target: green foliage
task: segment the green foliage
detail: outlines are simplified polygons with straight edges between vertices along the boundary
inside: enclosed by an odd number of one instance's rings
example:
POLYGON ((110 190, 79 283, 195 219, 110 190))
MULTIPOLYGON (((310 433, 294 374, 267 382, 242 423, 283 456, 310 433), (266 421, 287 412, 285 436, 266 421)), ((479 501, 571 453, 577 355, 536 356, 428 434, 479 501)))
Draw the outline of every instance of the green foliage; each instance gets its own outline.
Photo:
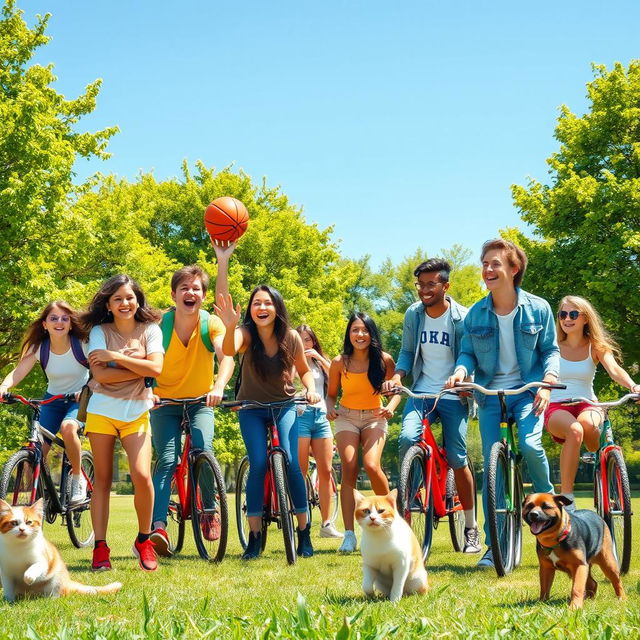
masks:
POLYGON ((530 257, 530 266, 526 278, 527 288, 545 297, 554 305, 566 294, 583 295, 592 301, 619 340, 628 363, 640 363, 640 341, 637 334, 640 321, 640 297, 637 292, 640 278, 640 137, 640 60, 635 60, 626 68, 617 62, 611 71, 600 65, 593 65, 594 80, 586 86, 590 109, 580 117, 563 105, 555 132, 561 148, 547 160, 550 176, 549 185, 530 180, 526 187, 514 185, 512 189, 514 201, 524 220, 532 227, 537 239, 532 240, 517 232, 513 232, 530 257))
POLYGON ((3 303, 0 309, 0 369, 11 359, 26 324, 62 284, 61 274, 54 271, 61 252, 60 234, 68 233, 75 220, 64 211, 69 195, 87 186, 74 188, 72 167, 76 157, 107 157, 105 150, 109 138, 117 131, 113 127, 94 133, 79 133, 74 129, 82 117, 93 112, 100 85, 99 79, 86 87, 85 94, 69 101, 51 87, 55 79, 52 66, 29 65, 36 50, 49 40, 45 33, 48 16, 38 18, 34 27, 30 29, 12 0, 5 0, 0 18, 0 123, 0 210, 4 219, 0 231, 0 289, 3 293, 3 303))

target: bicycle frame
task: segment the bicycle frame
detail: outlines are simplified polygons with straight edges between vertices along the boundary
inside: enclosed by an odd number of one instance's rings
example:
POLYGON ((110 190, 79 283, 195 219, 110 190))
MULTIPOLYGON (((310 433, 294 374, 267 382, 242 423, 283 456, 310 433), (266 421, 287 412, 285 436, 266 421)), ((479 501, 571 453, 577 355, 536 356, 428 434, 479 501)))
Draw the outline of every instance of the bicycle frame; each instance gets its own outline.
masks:
POLYGON ((279 518, 280 514, 276 489, 271 468, 271 461, 273 454, 277 451, 282 452, 285 462, 287 459, 286 453, 280 444, 279 436, 275 420, 272 419, 267 426, 267 455, 269 463, 267 469, 264 482, 263 505, 265 516, 271 521, 276 521, 280 527, 279 518))
POLYGON ((500 438, 506 446, 508 462, 508 484, 506 496, 507 509, 511 510, 515 508, 513 497, 515 494, 515 477, 514 468, 520 457, 513 431, 513 420, 509 420, 505 394, 499 390, 498 395, 501 410, 500 425, 500 438))

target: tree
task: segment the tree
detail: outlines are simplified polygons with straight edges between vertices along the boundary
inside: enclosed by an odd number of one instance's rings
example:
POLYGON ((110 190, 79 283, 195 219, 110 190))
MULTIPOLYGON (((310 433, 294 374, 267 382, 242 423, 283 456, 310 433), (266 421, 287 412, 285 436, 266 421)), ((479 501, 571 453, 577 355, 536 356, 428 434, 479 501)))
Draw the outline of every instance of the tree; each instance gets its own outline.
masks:
POLYGON ((561 147, 548 160, 550 178, 547 185, 531 179, 526 187, 514 185, 512 189, 514 201, 524 221, 531 225, 535 238, 531 239, 516 230, 510 232, 527 251, 530 261, 527 277, 528 288, 549 299, 553 306, 563 295, 576 294, 589 298, 602 315, 609 328, 619 339, 628 365, 640 362, 640 344, 638 327, 640 323, 640 264, 638 255, 640 250, 640 60, 635 60, 626 68, 618 62, 610 72, 602 65, 593 65, 594 80, 587 84, 588 110, 583 116, 576 115, 563 105, 554 134, 561 147))
POLYGON ((0 307, 0 368, 7 364, 15 352, 23 330, 35 312, 45 304, 56 284, 52 271, 61 250, 71 250, 58 244, 58 234, 73 222, 64 212, 69 195, 86 187, 74 187, 72 167, 77 157, 107 157, 105 150, 109 138, 117 131, 113 127, 94 133, 79 133, 74 129, 81 117, 93 111, 101 82, 97 80, 86 87, 84 94, 73 100, 67 100, 51 86, 55 79, 52 66, 28 65, 36 50, 48 42, 45 31, 49 15, 39 18, 33 29, 27 26, 13 0, 6 0, 3 5, 0 21, 0 120, 0 206, 4 222, 0 229, 0 289, 3 295, 3 303, 0 307))

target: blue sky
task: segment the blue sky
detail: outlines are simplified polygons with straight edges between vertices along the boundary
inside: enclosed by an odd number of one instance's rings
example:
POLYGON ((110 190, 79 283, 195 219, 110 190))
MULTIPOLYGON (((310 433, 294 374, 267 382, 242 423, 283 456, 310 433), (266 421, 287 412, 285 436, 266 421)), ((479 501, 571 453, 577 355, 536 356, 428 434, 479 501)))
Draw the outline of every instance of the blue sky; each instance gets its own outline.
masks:
POLYGON ((134 179, 141 172, 152 171, 160 179, 179 174, 182 159, 220 168, 231 165, 282 189, 319 227, 334 226, 344 254, 355 258, 369 253, 375 266, 387 255, 397 262, 420 247, 433 255, 457 242, 471 248, 476 259, 480 244, 506 226, 523 226, 511 201, 510 184, 548 177, 545 159, 558 147, 552 133, 561 103, 580 113, 586 108, 585 85, 592 77, 591 63, 626 63, 639 56, 637 30, 640 19, 639 2, 456 2, 265 2, 206 2, 46 0, 23 0, 19 3, 30 23, 36 13, 53 13, 47 33, 54 38, 38 55, 38 62, 53 62, 59 79, 55 87, 69 98, 76 97, 91 80, 104 79, 96 111, 82 123, 89 130, 117 124, 122 131, 110 142, 111 160, 76 164, 78 178, 100 171, 134 179))

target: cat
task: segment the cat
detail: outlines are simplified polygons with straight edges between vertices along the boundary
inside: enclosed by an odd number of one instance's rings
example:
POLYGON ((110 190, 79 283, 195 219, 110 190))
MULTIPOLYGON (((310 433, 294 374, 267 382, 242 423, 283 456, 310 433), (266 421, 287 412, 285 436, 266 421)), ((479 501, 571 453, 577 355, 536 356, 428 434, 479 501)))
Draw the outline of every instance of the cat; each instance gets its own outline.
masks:
POLYGON ((363 560, 363 590, 368 597, 373 596, 376 589, 388 597, 393 602, 398 602, 404 594, 426 593, 428 589, 428 581, 420 546, 411 528, 396 511, 397 488, 385 496, 373 496, 367 497, 354 490, 356 504, 355 517, 362 530, 361 545, 361 553, 363 560))
POLYGON ((42 531, 43 509, 43 500, 40 499, 30 507, 13 507, 0 498, 0 575, 5 599, 12 602, 21 597, 46 596, 53 597, 64 596, 72 593, 93 594, 108 594, 117 592, 123 585, 117 581, 102 587, 87 586, 72 580, 59 552, 54 545, 45 539, 42 531))

